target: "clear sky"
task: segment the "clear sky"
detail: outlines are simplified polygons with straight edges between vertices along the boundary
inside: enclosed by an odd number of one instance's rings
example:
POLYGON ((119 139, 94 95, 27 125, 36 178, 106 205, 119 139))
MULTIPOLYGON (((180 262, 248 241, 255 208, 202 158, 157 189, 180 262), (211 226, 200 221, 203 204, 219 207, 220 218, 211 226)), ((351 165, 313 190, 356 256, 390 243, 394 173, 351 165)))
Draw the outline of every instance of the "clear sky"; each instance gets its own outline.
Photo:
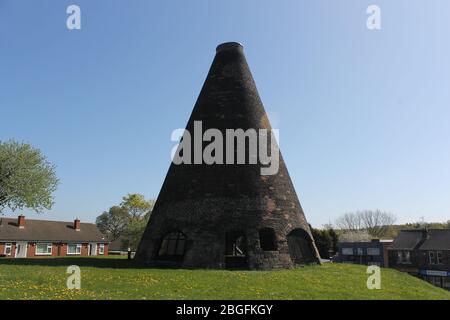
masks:
MULTIPOLYGON (((214 1, 86 0, 0 0, 0 141, 12 138, 37 146, 56 166, 61 183, 55 195, 55 207, 39 218, 93 221, 104 210, 120 202, 122 196, 128 193, 141 193, 150 198, 156 198, 170 163, 170 152, 175 143, 169 140, 172 130, 185 126, 214 56, 217 43, 236 41, 243 43, 246 56, 273 127, 280 129, 281 150, 308 220, 316 227, 333 220, 342 213, 363 209, 380 209, 396 213, 399 222, 418 221, 422 216, 428 221, 447 221, 450 217, 450 3, 446 0, 332 0, 288 0, 273 1, 251 0, 214 1), (74 3, 81 7, 82 30, 67 30, 66 25, 66 7, 74 3), (381 7, 382 29, 371 31, 366 28, 366 9, 371 3, 381 7)), ((36 214, 23 210, 28 217, 38 218, 36 214)))

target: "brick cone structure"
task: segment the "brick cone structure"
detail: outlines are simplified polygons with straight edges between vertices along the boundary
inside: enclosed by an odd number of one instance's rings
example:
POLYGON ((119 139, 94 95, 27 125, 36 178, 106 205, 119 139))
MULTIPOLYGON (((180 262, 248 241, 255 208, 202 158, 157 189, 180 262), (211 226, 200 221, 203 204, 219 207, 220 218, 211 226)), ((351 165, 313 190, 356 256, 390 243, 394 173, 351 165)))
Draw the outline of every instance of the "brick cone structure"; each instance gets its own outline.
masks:
MULTIPOLYGON (((274 175, 261 175, 261 164, 171 164, 146 229, 135 256, 135 260, 150 266, 171 266, 191 268, 216 268, 269 269, 290 268, 298 264, 320 263, 320 258, 309 227, 280 152, 278 173, 274 175)), ((210 128, 216 128, 225 134, 225 129, 272 129, 269 122, 244 55, 242 45, 232 42, 219 45, 216 50, 216 55, 186 128, 194 136, 194 121, 202 121, 203 132, 210 128)))

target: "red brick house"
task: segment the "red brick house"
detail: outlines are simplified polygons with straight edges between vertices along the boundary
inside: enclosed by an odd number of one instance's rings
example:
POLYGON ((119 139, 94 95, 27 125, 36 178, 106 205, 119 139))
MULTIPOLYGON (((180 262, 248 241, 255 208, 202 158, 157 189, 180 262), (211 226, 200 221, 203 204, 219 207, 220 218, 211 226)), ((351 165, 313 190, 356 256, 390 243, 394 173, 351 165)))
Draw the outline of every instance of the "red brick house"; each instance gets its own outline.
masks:
POLYGON ((94 224, 90 223, 81 223, 78 218, 72 222, 37 220, 26 220, 24 215, 20 215, 17 219, 9 218, 0 218, 0 257, 17 258, 25 258, 55 256, 85 256, 108 255, 108 242, 94 224))

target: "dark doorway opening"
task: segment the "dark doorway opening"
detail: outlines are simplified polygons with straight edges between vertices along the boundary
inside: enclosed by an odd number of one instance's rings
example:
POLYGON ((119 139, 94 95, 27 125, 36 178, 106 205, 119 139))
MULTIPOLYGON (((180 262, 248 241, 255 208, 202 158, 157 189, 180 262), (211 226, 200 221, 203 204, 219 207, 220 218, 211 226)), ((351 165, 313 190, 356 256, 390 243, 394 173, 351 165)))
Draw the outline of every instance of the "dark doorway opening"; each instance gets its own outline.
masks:
POLYGON ((247 240, 245 234, 241 232, 232 231, 226 233, 225 256, 225 267, 229 269, 248 269, 247 250, 247 240))
POLYGON ((276 236, 274 229, 270 228, 263 228, 259 230, 259 232, 260 246, 262 250, 267 251, 277 251, 278 247, 277 243, 276 236))
POLYGON ((303 264, 315 261, 315 257, 313 248, 312 244, 312 240, 309 234, 305 230, 301 229, 295 229, 289 233, 287 237, 288 246, 291 259, 294 264, 303 264))

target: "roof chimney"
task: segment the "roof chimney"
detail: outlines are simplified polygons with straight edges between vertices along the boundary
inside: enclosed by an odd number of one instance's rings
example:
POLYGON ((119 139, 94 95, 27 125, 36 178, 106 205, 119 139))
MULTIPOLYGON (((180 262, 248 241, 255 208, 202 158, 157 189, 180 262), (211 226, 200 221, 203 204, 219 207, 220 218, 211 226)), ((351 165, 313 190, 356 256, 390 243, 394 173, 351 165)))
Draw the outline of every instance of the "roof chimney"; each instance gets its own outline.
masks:
POLYGON ((18 225, 20 229, 23 229, 25 226, 25 216, 23 215, 19 215, 18 218, 18 225))
POLYGON ((74 221, 74 228, 76 231, 80 231, 80 221, 77 217, 74 221))

